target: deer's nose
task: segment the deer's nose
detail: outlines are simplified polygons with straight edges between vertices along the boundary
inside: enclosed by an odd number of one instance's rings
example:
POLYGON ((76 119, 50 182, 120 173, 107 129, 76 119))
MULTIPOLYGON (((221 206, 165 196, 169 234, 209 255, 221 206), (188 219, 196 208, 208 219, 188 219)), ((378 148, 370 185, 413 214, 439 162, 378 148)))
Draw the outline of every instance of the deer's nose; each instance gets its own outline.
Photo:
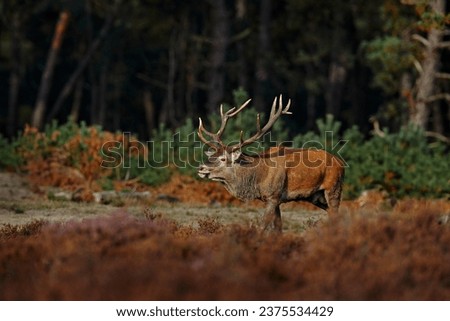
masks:
POLYGON ((207 168, 208 167, 204 165, 200 165, 198 169, 198 175, 202 178, 208 178, 209 174, 209 172, 207 168))

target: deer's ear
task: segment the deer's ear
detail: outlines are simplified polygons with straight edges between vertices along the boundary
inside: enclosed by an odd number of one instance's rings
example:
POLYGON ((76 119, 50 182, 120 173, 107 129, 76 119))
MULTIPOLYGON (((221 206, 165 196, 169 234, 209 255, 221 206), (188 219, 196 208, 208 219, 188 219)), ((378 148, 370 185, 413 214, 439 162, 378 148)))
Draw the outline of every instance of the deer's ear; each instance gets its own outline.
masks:
POLYGON ((235 150, 237 151, 233 151, 231 154, 231 159, 233 163, 237 161, 241 155, 241 151, 239 150, 235 150))
POLYGON ((208 151, 205 151, 206 156, 209 157, 213 156, 215 153, 215 151, 210 150, 206 150, 208 151))

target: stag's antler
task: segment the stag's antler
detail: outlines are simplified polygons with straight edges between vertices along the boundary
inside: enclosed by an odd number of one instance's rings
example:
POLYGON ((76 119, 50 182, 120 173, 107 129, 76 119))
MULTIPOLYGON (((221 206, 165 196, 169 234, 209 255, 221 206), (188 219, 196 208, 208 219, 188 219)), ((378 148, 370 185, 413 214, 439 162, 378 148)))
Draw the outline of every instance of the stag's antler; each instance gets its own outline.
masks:
POLYGON ((238 150, 245 146, 246 146, 256 141, 267 133, 272 127, 278 118, 283 114, 293 114, 289 110, 291 103, 290 98, 287 104, 283 109, 282 96, 280 94, 278 101, 278 108, 277 105, 277 97, 275 97, 271 110, 269 119, 265 126, 261 130, 260 119, 260 115, 258 112, 256 121, 257 127, 257 132, 251 137, 243 141, 243 131, 241 131, 240 138, 240 143, 232 147, 232 151, 238 150))
POLYGON ((219 144, 221 147, 225 147, 221 139, 223 133, 227 124, 228 120, 236 115, 240 112, 250 103, 251 99, 250 99, 245 102, 238 108, 234 107, 224 113, 223 110, 223 105, 220 106, 221 124, 219 130, 215 133, 210 132, 204 128, 203 123, 201 118, 199 118, 199 122, 198 135, 200 140, 212 148, 216 150, 218 146, 215 143, 219 144), (212 138, 212 142, 207 140, 203 135, 203 133, 212 138))
MULTIPOLYGON (((272 127, 277 119, 283 114, 292 114, 289 110, 291 104, 291 100, 289 100, 287 105, 283 109, 282 96, 281 94, 279 98, 275 97, 271 110, 269 119, 266 125, 262 129, 260 122, 260 115, 258 112, 256 121, 257 125, 257 133, 245 140, 243 140, 243 131, 241 131, 240 138, 240 143, 230 148, 234 151, 241 149, 241 148, 254 142, 267 133, 272 127), (278 100, 278 107, 277 104, 277 98, 278 100)), ((199 118, 199 122, 198 135, 200 140, 212 148, 218 150, 218 145, 224 148, 227 147, 222 143, 221 137, 227 124, 228 120, 236 115, 244 109, 248 105, 251 100, 249 99, 238 108, 234 107, 226 112, 223 112, 223 105, 220 106, 221 122, 221 126, 217 133, 212 133, 205 129, 201 118, 199 118), (203 135, 203 133, 212 138, 212 141, 208 141, 203 135)))

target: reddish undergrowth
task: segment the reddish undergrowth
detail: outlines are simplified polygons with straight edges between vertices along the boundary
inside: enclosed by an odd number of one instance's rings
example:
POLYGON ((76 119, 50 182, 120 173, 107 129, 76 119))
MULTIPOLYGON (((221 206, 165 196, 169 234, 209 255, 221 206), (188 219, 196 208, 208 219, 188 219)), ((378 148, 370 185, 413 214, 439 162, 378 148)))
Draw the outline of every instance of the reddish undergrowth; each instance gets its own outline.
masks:
POLYGON ((174 174, 168 182, 158 187, 150 189, 154 195, 163 194, 175 197, 182 203, 199 204, 208 204, 217 203, 231 205, 229 204, 238 205, 243 203, 232 196, 218 183, 210 181, 200 181, 186 175, 174 174))
POLYGON ((38 222, 19 227, 4 225, 0 231, 0 299, 35 300, 232 300, 450 300, 450 226, 439 222, 442 212, 421 209, 415 212, 380 215, 355 213, 329 219, 301 234, 266 235, 249 226, 222 225, 213 219, 203 219, 194 227, 181 226, 156 214, 147 215, 147 219, 137 219, 123 213, 104 218, 75 222, 53 224, 38 222))

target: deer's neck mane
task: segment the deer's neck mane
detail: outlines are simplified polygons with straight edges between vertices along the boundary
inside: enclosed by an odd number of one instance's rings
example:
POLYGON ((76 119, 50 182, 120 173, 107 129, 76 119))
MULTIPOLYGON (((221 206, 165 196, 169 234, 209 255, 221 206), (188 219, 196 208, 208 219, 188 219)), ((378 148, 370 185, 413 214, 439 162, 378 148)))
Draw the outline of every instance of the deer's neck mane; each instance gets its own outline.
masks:
POLYGON ((235 168, 235 178, 234 182, 226 182, 225 185, 226 189, 234 196, 242 200, 248 200, 259 199, 261 195, 259 184, 261 180, 261 175, 264 175, 261 171, 260 165, 261 165, 260 161, 257 157, 254 162, 250 164, 243 166, 239 166, 235 168))

